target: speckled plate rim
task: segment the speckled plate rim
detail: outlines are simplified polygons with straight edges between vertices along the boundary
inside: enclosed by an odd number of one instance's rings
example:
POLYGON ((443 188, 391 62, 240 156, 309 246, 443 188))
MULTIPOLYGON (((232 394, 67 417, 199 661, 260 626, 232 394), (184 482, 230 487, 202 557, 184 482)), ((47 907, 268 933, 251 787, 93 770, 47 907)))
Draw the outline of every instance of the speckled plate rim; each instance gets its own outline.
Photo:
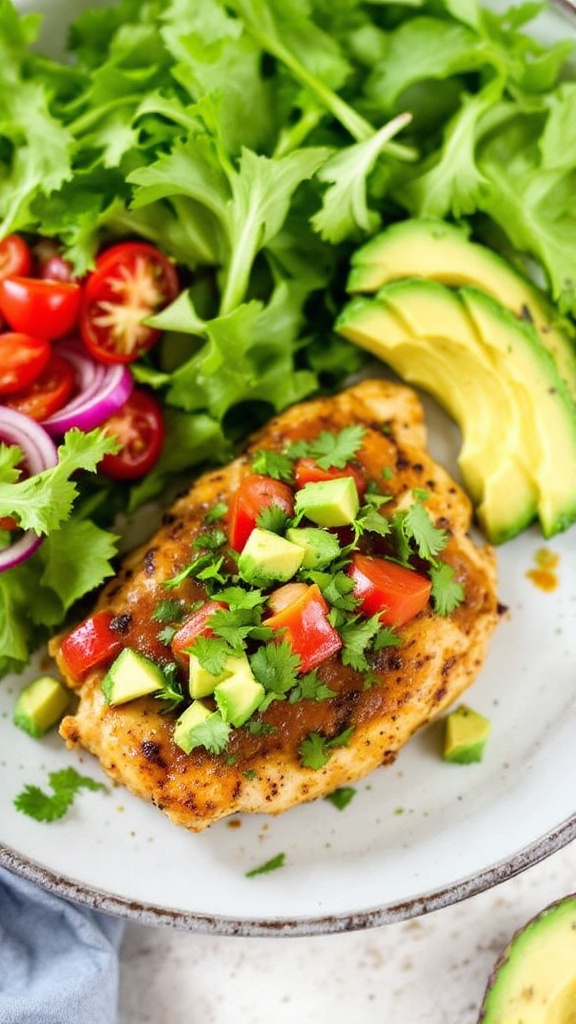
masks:
POLYGON ((288 918, 259 918, 229 917, 177 911, 116 896, 59 875, 0 843, 0 865, 60 897, 141 925, 169 927, 181 931, 228 937, 299 937, 334 934, 372 929, 422 916, 468 899, 500 884, 536 865, 576 840, 576 813, 548 833, 514 854, 473 875, 401 902, 393 902, 360 912, 320 916, 288 918))

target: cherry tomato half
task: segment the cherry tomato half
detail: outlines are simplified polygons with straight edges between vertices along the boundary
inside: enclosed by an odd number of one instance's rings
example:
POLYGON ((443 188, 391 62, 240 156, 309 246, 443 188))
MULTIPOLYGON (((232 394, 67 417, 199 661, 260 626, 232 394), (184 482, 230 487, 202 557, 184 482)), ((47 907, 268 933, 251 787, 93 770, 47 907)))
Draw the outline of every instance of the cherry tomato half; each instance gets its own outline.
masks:
POLYGON ((236 551, 242 550, 250 534, 257 524, 258 517, 263 510, 272 505, 276 505, 291 518, 294 514, 294 500, 292 490, 287 484, 268 476, 254 473, 244 476, 236 490, 230 507, 229 536, 230 546, 236 551))
POLYGON ((84 342, 93 356, 107 363, 125 363, 133 361, 151 348, 160 336, 160 331, 146 325, 145 321, 174 300, 180 290, 177 272, 170 260, 153 245, 137 242, 125 242, 114 246, 100 254, 96 261, 95 269, 87 279, 80 314, 80 331, 84 342))
POLYGON ((75 384, 75 376, 73 368, 67 360, 52 352, 50 358, 44 370, 25 388, 8 396, 5 400, 4 404, 17 411, 25 414, 40 423, 64 407, 74 392, 75 384))
POLYGON ((77 322, 82 287, 76 282, 48 280, 21 276, 12 276, 0 280, 0 309, 6 320, 13 330, 52 340, 68 334, 77 322))
POLYGON ((106 454, 98 467, 104 475, 116 480, 132 480, 140 478, 150 471, 157 462, 162 450, 164 435, 164 423, 162 409, 151 393, 136 386, 122 408, 100 426, 107 434, 116 436, 121 444, 120 450, 115 454, 106 454))
POLYGON ((0 241, 0 279, 14 275, 28 275, 32 268, 32 258, 30 250, 25 241, 18 235, 12 234, 0 241))
POLYGON ((0 396, 5 396, 17 392, 31 384, 45 368, 51 355, 51 348, 47 341, 27 334, 12 332, 0 334, 0 396))
POLYGON ((362 612, 367 616, 378 614, 383 624, 398 627, 403 625, 425 608, 431 593, 431 581, 415 571, 388 560, 372 556, 355 553, 348 571, 354 583, 353 594, 356 599, 360 600, 362 612))

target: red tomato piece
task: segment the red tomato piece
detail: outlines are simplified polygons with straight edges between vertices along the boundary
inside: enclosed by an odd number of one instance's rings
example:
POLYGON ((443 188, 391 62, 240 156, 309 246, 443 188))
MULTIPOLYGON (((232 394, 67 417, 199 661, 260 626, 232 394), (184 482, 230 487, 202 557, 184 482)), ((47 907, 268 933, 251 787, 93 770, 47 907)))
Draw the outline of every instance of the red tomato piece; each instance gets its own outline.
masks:
POLYGON ((304 457, 296 461, 294 470, 296 486, 301 489, 306 483, 321 482, 348 476, 354 479, 360 498, 365 493, 367 482, 361 469, 349 464, 341 469, 334 467, 327 469, 321 468, 313 458, 304 457))
POLYGON ((310 671, 341 649, 342 641, 339 634, 328 620, 329 607, 317 585, 313 584, 294 601, 272 616, 265 619, 262 624, 276 631, 282 631, 280 639, 286 639, 300 659, 299 671, 304 673, 310 671))
POLYGON ((80 681, 89 670, 110 663, 124 646, 121 638, 110 626, 115 617, 112 612, 102 611, 90 616, 72 630, 63 640, 61 644, 61 654, 71 675, 75 680, 80 681))
POLYGON ((94 270, 87 279, 80 314, 80 332, 85 344, 94 357, 106 363, 125 363, 133 361, 150 349, 158 339, 161 332, 146 325, 145 321, 174 300, 180 289, 178 275, 173 263, 153 245, 141 242, 126 242, 114 246, 99 255, 94 270))
POLYGON ((25 414, 40 423, 64 407, 74 392, 75 386, 75 374, 71 365, 66 359, 52 352, 44 370, 25 388, 8 396, 4 404, 17 411, 25 414))
POLYGON ((15 332, 8 332, 0 335, 0 396, 5 396, 17 392, 31 384, 42 372, 48 364, 52 349, 46 340, 26 334, 15 332))
POLYGON ((28 275, 32 269, 32 257, 29 247, 21 236, 12 234, 0 241, 0 279, 14 275, 28 275))
POLYGON ((216 611, 225 609, 226 605, 221 602, 209 600, 186 618, 172 638, 171 647, 174 657, 183 664, 187 665, 189 658, 189 649, 193 644, 194 640, 201 636, 214 636, 208 624, 211 617, 216 611))
POLYGON ((229 545, 236 551, 241 551, 255 526, 261 512, 272 505, 276 505, 291 518, 294 514, 294 501, 293 492, 289 485, 266 475, 250 474, 242 478, 231 503, 229 518, 229 545))
POLYGON ((0 309, 5 319, 14 331, 18 331, 51 340, 62 337, 70 332, 77 323, 82 288, 78 283, 67 281, 59 281, 20 276, 11 276, 0 280, 0 309))
POLYGON ((107 434, 116 436, 121 444, 120 450, 115 454, 106 454, 98 467, 102 473, 112 479, 121 481, 139 479, 153 468, 161 454, 164 438, 164 422, 162 409, 151 393, 141 388, 135 387, 122 407, 100 426, 107 434))
POLYGON ((353 594, 361 603, 361 610, 367 616, 378 614, 383 624, 400 627, 413 618, 426 607, 431 593, 431 581, 415 571, 388 560, 372 556, 355 553, 348 571, 354 582, 353 594))

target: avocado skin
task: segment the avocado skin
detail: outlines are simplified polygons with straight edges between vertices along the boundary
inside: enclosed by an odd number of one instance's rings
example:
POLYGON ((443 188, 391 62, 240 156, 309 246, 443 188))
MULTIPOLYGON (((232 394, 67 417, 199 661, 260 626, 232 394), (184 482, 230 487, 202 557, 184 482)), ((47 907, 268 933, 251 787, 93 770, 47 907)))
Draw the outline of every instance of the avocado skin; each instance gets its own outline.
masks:
POLYGON ((552 903, 518 930, 514 934, 494 966, 489 978, 480 1011, 477 1024, 568 1024, 572 1021, 576 1002, 576 894, 572 893, 552 903))
POLYGON ((576 408, 549 352, 543 348, 531 324, 522 324, 498 302, 477 288, 451 289, 436 282, 416 278, 387 284, 373 297, 353 298, 344 308, 336 324, 336 331, 377 355, 410 383, 431 391, 461 427, 464 442, 458 462, 481 524, 492 543, 500 544, 518 534, 538 515, 546 538, 569 527, 576 517, 576 408))
POLYGON ((386 283, 402 278, 421 277, 453 287, 475 286, 492 296, 521 321, 531 323, 537 332, 544 347, 550 351, 571 394, 576 399, 576 342, 574 329, 556 310, 543 291, 499 254, 478 242, 471 241, 467 228, 432 217, 408 219, 391 225, 354 252, 347 287, 348 293, 374 293, 386 283))

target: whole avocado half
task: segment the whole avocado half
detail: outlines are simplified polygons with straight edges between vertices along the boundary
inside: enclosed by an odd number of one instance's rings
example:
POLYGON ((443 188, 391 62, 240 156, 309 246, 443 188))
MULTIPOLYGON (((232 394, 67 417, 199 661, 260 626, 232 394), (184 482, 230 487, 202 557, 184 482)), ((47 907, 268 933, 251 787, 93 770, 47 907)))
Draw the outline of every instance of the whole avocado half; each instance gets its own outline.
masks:
POLYGON ((566 896, 549 905, 515 933, 495 965, 489 979, 477 1024, 572 1024, 576 1019, 576 892, 566 896))

